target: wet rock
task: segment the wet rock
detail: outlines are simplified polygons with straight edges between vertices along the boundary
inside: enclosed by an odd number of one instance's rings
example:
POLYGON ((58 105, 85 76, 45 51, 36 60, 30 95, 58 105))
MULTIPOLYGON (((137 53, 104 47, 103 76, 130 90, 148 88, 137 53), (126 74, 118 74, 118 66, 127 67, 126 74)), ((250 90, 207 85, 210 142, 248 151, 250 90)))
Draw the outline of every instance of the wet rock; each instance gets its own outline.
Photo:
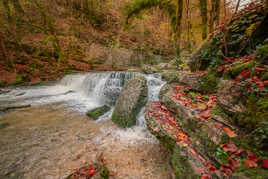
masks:
POLYGON ((217 91, 217 97, 218 99, 217 104, 226 112, 230 114, 242 113, 244 112, 246 108, 243 104, 242 100, 244 95, 244 91, 242 86, 237 83, 233 82, 235 81, 226 80, 222 80, 219 85, 219 87, 217 91))
POLYGON ((136 77, 136 78, 128 80, 126 82, 124 86, 116 103, 114 111, 112 115, 112 121, 121 127, 130 127, 136 124, 136 117, 137 115, 140 111, 142 107, 146 104, 148 96, 148 92, 147 83, 146 79, 143 77, 136 77))
POLYGON ((101 116, 110 110, 110 107, 106 105, 99 107, 88 111, 86 115, 94 120, 96 120, 101 116))
POLYGON ((155 73, 159 71, 158 69, 152 66, 147 65, 143 65, 142 67, 142 71, 146 74, 150 74, 155 73))

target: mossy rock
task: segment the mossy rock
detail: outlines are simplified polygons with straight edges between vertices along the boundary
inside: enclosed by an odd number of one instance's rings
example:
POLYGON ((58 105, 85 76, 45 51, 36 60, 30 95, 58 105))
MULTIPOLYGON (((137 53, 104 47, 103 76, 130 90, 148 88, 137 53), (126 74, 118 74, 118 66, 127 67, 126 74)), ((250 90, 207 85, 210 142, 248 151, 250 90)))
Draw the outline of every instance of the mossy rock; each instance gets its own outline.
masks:
POLYGON ((200 77, 201 91, 206 94, 211 93, 213 93, 217 91, 217 86, 219 82, 219 80, 216 76, 215 74, 211 73, 208 74, 200 77))
POLYGON ((136 118, 142 107, 146 104, 148 97, 148 93, 147 80, 143 77, 139 76, 132 79, 127 80, 122 90, 116 103, 114 111, 112 115, 112 121, 120 127, 130 127, 136 124, 136 118))
POLYGON ((231 72, 233 76, 237 76, 238 75, 242 72, 246 70, 248 70, 255 66, 256 65, 255 61, 252 60, 252 61, 245 63, 239 63, 234 66, 231 72))
POLYGON ((110 107, 106 105, 99 107, 88 111, 87 114, 87 116, 93 119, 94 120, 96 120, 101 116, 110 110, 110 107))
POLYGON ((167 81, 168 83, 172 83, 179 82, 178 76, 177 76, 176 72, 164 71, 162 75, 163 80, 167 81))

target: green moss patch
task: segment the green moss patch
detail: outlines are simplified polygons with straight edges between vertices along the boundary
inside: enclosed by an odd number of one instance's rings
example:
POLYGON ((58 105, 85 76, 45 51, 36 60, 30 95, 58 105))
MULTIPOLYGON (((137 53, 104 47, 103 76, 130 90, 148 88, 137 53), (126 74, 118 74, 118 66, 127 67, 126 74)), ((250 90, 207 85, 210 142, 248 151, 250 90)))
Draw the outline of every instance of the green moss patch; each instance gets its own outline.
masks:
POLYGON ((96 120, 101 116, 110 110, 110 107, 106 105, 99 107, 92 110, 90 110, 87 112, 87 116, 93 119, 94 120, 96 120))

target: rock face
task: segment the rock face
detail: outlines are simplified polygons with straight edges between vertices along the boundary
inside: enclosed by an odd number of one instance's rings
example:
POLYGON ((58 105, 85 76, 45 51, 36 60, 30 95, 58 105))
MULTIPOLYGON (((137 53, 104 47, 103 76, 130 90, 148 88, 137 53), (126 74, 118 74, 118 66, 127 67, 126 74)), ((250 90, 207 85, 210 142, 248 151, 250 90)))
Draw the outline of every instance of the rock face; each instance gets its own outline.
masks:
POLYGON ((178 72, 177 74, 179 82, 182 83, 182 84, 187 86, 194 90, 201 90, 201 85, 199 81, 200 75, 197 73, 195 73, 183 71, 182 72, 178 72))
POLYGON ((146 104, 148 96, 147 80, 143 77, 136 77, 136 78, 128 80, 127 81, 124 86, 116 103, 114 111, 112 115, 112 121, 121 127, 130 127, 136 124, 136 117, 139 112, 144 105, 146 104))
POLYGON ((219 85, 219 87, 217 93, 218 101, 218 105, 226 112, 230 114, 240 113, 244 112, 246 108, 245 107, 242 103, 241 97, 242 98, 243 96, 244 90, 243 92, 243 87, 239 85, 232 81, 228 80, 222 80, 219 85))

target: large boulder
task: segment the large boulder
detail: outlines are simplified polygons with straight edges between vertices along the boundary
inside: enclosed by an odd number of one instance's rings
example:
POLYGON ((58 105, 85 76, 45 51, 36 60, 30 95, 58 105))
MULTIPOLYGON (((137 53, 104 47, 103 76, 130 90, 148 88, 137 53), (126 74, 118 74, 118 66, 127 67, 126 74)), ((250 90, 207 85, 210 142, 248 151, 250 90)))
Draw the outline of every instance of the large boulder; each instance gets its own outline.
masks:
POLYGON ((147 80, 143 77, 140 77, 140 76, 129 80, 128 79, 124 86, 116 103, 114 111, 112 115, 112 121, 121 127, 130 127, 136 124, 136 117, 137 115, 140 111, 142 107, 146 104, 148 96, 147 80))
POLYGON ((175 82, 184 85, 188 87, 192 90, 197 91, 204 93, 212 93, 216 92, 218 81, 217 77, 213 73, 209 73, 203 72, 197 73, 185 71, 164 71, 162 76, 164 80, 165 80, 169 83, 173 83, 175 82))
POLYGON ((217 103, 226 113, 233 114, 241 113, 245 112, 246 108, 243 104, 244 89, 243 86, 242 86, 237 83, 233 81, 227 80, 222 80, 219 85, 217 92, 217 103))

